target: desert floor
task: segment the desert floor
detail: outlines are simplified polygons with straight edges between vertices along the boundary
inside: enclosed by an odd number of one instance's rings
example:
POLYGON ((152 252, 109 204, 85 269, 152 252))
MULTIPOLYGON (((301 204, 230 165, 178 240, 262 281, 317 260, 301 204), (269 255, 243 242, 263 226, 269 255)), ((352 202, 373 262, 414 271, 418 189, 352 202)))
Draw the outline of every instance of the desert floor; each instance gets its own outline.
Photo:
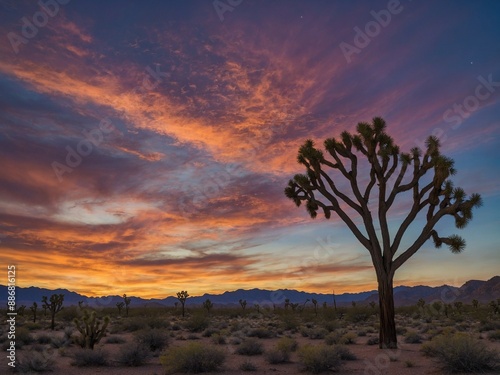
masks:
MULTIPOLYGON (((78 367, 73 365, 74 359, 82 349, 77 345, 80 335, 69 317, 81 315, 77 308, 60 315, 55 332, 47 329, 48 319, 35 324, 27 321, 18 325, 17 331, 29 336, 22 348, 16 350, 16 362, 25 362, 36 352, 41 353, 52 362, 50 373, 55 375, 78 374, 117 374, 124 375, 143 374, 156 375, 165 374, 165 369, 160 363, 160 356, 169 348, 186 345, 192 341, 221 349, 226 355, 226 360, 217 372, 229 375, 247 373, 240 368, 243 362, 251 362, 257 369, 252 373, 265 374, 307 374, 300 362, 298 351, 291 352, 289 363, 271 364, 266 360, 266 352, 270 352, 282 336, 296 340, 299 348, 309 345, 323 345, 328 342, 346 346, 356 356, 356 360, 344 360, 336 373, 345 374, 445 374, 442 363, 435 358, 423 355, 421 347, 440 335, 460 333, 470 335, 490 349, 500 351, 499 329, 500 319, 485 312, 481 320, 462 313, 453 315, 448 318, 442 315, 430 316, 423 311, 415 311, 397 315, 399 350, 380 350, 377 345, 367 345, 378 337, 378 318, 376 312, 367 309, 345 314, 344 319, 333 318, 330 312, 326 318, 320 309, 317 316, 312 310, 302 312, 282 311, 278 314, 269 311, 262 313, 252 311, 219 313, 214 310, 209 315, 201 310, 189 312, 183 319, 177 311, 163 312, 158 309, 153 315, 143 311, 133 311, 132 317, 112 317, 105 336, 95 347, 94 351, 103 350, 106 354, 107 362, 106 366, 78 367), (168 343, 165 348, 152 352, 143 365, 136 367, 128 367, 119 363, 120 352, 125 345, 136 342, 141 333, 152 330, 167 337, 168 343), (264 353, 250 356, 235 353, 241 342, 250 336, 263 345, 264 353), (422 343, 408 343, 404 341, 420 341, 407 339, 411 335, 420 337, 422 343)), ((5 354, 8 347, 5 325, 2 325, 2 348, 4 352, 0 367, 0 373, 10 373, 5 354)))

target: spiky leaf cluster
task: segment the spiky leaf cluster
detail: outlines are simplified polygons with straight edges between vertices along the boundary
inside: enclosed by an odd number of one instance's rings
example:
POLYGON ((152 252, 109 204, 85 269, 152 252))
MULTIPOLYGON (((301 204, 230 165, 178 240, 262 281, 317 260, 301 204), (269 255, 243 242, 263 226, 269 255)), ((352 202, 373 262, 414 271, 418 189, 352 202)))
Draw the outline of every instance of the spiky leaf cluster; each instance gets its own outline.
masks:
POLYGON ((400 148, 386 132, 386 122, 377 116, 371 123, 359 123, 354 134, 345 131, 341 133, 339 138, 329 138, 324 141, 324 152, 316 147, 314 141, 309 139, 300 147, 297 158, 298 162, 305 167, 305 173, 294 175, 283 192, 299 207, 303 202, 312 219, 321 211, 328 220, 334 212, 344 221, 362 244, 376 257, 389 265, 393 258, 408 227, 420 212, 426 212, 426 223, 422 233, 406 251, 394 260, 395 269, 400 266, 421 247, 424 242, 432 237, 437 248, 446 243, 452 252, 461 252, 465 246, 465 241, 456 235, 441 238, 433 227, 443 216, 452 216, 458 229, 464 228, 473 217, 472 210, 482 205, 480 194, 467 195, 462 188, 455 187, 449 178, 456 173, 452 159, 440 153, 440 143, 438 137, 430 136, 426 141, 424 151, 415 146, 408 153, 400 152, 400 148), (398 195, 408 191, 413 193, 413 203, 412 208, 396 233, 392 242, 387 222, 387 213, 398 195), (371 193, 374 188, 378 189, 378 216, 382 241, 377 236, 369 206, 371 193), (369 181, 365 186, 360 186, 358 177, 359 163, 368 163, 369 181), (362 233, 345 210, 346 205, 359 214, 367 232, 362 233), (350 191, 344 193, 337 184, 339 174, 349 183, 350 191), (430 177, 424 181, 426 175, 430 177))

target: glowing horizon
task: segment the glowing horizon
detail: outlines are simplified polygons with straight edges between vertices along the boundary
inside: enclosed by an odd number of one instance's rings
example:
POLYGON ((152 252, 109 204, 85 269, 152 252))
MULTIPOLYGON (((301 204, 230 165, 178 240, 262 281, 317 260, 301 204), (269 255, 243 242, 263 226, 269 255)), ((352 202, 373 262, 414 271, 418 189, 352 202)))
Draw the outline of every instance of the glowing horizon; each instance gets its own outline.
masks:
MULTIPOLYGON (((319 143, 381 115, 388 123, 387 131, 405 151, 422 144, 430 133, 440 137, 443 153, 454 158, 458 172, 453 181, 470 193, 481 193, 484 202, 467 228, 458 231, 448 219, 438 225, 443 235, 458 234, 467 240, 466 252, 456 255, 429 242, 396 273, 394 285, 461 285, 469 279, 488 280, 500 270, 499 244, 500 174, 499 156, 500 58, 496 38, 500 30, 494 16, 500 12, 500 4, 396 2, 277 2, 245 1, 225 12, 214 8, 213 2, 185 3, 159 3, 149 7, 133 2, 70 2, 47 10, 30 1, 2 4, 0 54, 0 264, 15 264, 18 270, 17 285, 68 289, 86 295, 126 294, 148 298, 171 295, 186 289, 193 295, 244 289, 294 289, 320 293, 360 292, 377 288, 375 274, 368 254, 338 217, 310 219, 303 206, 298 208, 282 194, 289 178, 305 170, 295 161, 298 149, 308 137, 319 143), (31 35, 23 26, 23 19, 39 25, 31 35), (47 12, 47 21, 42 27, 36 12, 47 12), (120 18, 108 16, 119 11, 120 18)), ((400 201, 394 208, 391 229, 400 221, 406 205, 400 201)), ((410 230, 404 246, 418 230, 418 224, 410 230)))

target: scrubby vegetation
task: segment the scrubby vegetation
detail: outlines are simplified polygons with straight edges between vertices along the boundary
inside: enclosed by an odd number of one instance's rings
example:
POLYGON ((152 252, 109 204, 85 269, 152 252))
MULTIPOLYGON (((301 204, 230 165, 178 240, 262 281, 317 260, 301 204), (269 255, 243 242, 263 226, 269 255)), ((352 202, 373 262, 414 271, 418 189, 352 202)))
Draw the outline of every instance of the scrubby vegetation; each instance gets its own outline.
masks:
MULTIPOLYGON (((86 306, 68 306, 56 315, 55 330, 51 331, 51 314, 38 311, 36 324, 31 313, 17 317, 16 348, 18 355, 17 370, 21 373, 49 371, 71 363, 75 366, 85 367, 98 366, 136 367, 162 364, 168 372, 238 371, 259 372, 272 368, 284 372, 301 372, 342 371, 343 364, 348 371, 365 368, 367 360, 373 364, 379 350, 365 345, 378 345, 378 310, 368 305, 321 307, 321 303, 302 306, 291 300, 289 307, 260 305, 258 313, 255 307, 244 308, 240 305, 235 308, 189 306, 183 318, 180 308, 149 308, 132 306, 126 318, 124 305, 120 315, 115 305, 97 309, 86 306), (83 350, 87 333, 94 341, 94 350, 83 350), (71 320, 76 318, 84 332, 79 331, 71 320), (109 323, 105 325, 104 316, 109 316, 109 323), (374 356, 366 358, 367 349, 374 356), (84 328, 86 319, 90 329, 84 328)), ((422 356, 431 355, 436 359, 433 371, 491 371, 498 371, 498 353, 493 350, 498 344, 500 328, 500 314, 494 314, 490 305, 482 303, 477 306, 448 304, 446 317, 444 303, 437 310, 435 302, 397 308, 398 340, 401 346, 411 345, 413 358, 388 352, 386 359, 391 372, 403 367, 421 367, 422 356)), ((5 327, 0 327, 0 344, 3 350, 10 348, 5 327)))
POLYGON ((173 373, 177 372, 186 373, 198 373, 209 372, 218 370, 225 360, 225 354, 222 350, 206 345, 199 343, 191 343, 184 346, 170 348, 164 355, 160 357, 160 362, 165 366, 167 373, 173 373))

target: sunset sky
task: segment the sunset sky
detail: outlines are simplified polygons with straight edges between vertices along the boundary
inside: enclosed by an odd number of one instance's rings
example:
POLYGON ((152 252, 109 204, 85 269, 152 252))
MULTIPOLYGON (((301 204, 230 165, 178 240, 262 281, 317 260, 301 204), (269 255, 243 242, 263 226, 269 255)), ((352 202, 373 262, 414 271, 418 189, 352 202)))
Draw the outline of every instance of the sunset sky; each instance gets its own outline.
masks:
MULTIPOLYGON (((496 1, 228 1, 62 1, 46 0, 45 11, 34 1, 2 0, 0 8, 0 265, 17 265, 17 285, 68 289, 90 296, 125 293, 146 298, 164 297, 186 288, 191 295, 255 288, 285 288, 317 292, 355 292, 376 288, 375 274, 368 254, 338 217, 310 219, 304 207, 297 208, 282 192, 292 175, 304 172, 296 160, 298 148, 309 137, 321 145, 325 138, 339 135, 344 130, 354 131, 357 123, 381 115, 387 122, 389 132, 404 151, 423 144, 427 135, 434 134, 441 139, 443 153, 455 159, 458 174, 452 179, 468 193, 481 193, 484 203, 465 230, 455 229, 451 219, 438 224, 440 235, 461 234, 468 243, 464 253, 453 255, 446 247, 435 249, 431 240, 396 273, 395 285, 459 285, 470 279, 488 279, 500 273, 499 241, 500 237, 500 2, 496 1)), ((390 224, 393 231, 404 216, 405 205, 402 201, 393 211, 390 224)), ((421 226, 421 220, 412 227, 402 246, 409 245, 421 226)))

